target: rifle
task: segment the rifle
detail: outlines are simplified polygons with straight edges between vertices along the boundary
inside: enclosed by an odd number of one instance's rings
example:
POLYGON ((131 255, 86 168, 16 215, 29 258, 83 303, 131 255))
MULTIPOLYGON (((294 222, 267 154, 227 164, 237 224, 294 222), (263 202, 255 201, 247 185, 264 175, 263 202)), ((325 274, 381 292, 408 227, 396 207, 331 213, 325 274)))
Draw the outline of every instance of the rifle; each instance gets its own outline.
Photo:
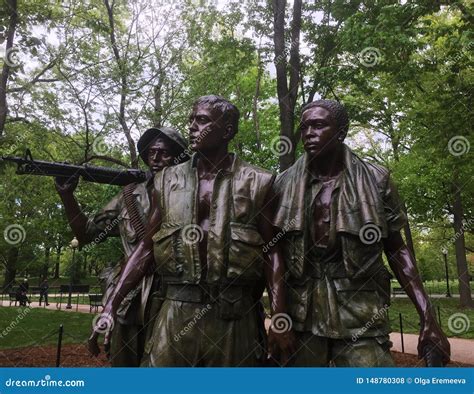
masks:
POLYGON ((427 344, 423 349, 423 355, 425 362, 426 367, 444 367, 443 358, 442 353, 437 349, 435 345, 429 344, 427 344))
POLYGON ((70 178, 76 176, 80 176, 85 180, 91 182, 114 185, 123 186, 133 183, 140 183, 146 181, 148 176, 147 172, 137 169, 125 169, 123 170, 105 167, 87 165, 75 165, 67 163, 62 163, 50 162, 39 160, 33 160, 30 149, 27 149, 24 157, 6 156, 1 157, 0 162, 12 162, 17 164, 17 174, 24 175, 24 174, 46 176, 61 177, 70 178))

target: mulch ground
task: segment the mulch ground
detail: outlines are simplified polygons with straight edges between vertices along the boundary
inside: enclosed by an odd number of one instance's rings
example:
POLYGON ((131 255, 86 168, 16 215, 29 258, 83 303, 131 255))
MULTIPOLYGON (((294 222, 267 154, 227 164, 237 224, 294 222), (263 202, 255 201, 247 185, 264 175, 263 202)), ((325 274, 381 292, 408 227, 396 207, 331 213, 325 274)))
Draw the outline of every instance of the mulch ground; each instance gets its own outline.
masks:
MULTIPOLYGON (((57 350, 55 346, 41 346, 35 347, 0 350, 0 367, 54 367, 56 362, 56 352, 57 350)), ((61 354, 61 367, 111 367, 104 353, 102 353, 96 358, 90 356, 85 345, 79 344, 67 344, 62 347, 61 354)), ((413 355, 400 353, 392 351, 397 367, 424 367, 424 362, 413 355)), ((456 363, 450 363, 448 367, 473 367, 470 365, 456 363)))
MULTIPOLYGON (((54 367, 56 364, 57 346, 36 346, 34 347, 0 350, 0 367, 54 367)), ((104 353, 102 353, 96 358, 90 356, 86 346, 82 344, 67 344, 62 346, 60 361, 60 366, 65 367, 108 367, 110 365, 104 353)))
MULTIPOLYGON (((420 360, 417 356, 411 354, 395 352, 392 351, 392 354, 395 361, 397 367, 425 367, 424 360, 420 360)), ((474 367, 471 365, 455 362, 450 362, 446 367, 474 367)))

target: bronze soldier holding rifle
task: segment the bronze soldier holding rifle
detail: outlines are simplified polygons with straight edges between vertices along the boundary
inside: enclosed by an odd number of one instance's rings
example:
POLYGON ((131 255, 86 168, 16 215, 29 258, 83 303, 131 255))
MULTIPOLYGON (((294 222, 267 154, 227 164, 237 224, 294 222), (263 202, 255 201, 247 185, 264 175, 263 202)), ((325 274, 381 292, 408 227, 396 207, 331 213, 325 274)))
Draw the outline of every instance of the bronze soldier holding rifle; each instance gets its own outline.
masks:
MULTIPOLYGON (((147 182, 129 184, 101 210, 92 217, 87 217, 82 211, 73 194, 78 184, 78 177, 68 178, 57 177, 56 182, 56 187, 64 206, 71 227, 81 246, 94 242, 99 243, 111 236, 120 236, 126 257, 131 255, 143 237, 146 220, 150 210, 150 205, 147 182)), ((143 354, 146 325, 145 311, 151 290, 158 290, 158 283, 153 283, 153 275, 147 275, 142 282, 127 295, 119 307, 110 345, 110 359, 113 366, 138 366, 143 354)), ((137 144, 138 152, 152 174, 178 162, 188 160, 188 155, 184 153, 187 147, 184 139, 177 130, 167 127, 149 128, 139 140, 137 144)), ((103 299, 107 300, 115 285, 122 268, 122 264, 117 264, 111 276, 109 276, 107 292, 103 299)), ((96 339, 92 338, 91 343, 96 339)))
MULTIPOLYGON (((189 120, 189 134, 190 148, 195 152, 189 162, 165 169, 155 175, 151 213, 144 238, 130 257, 104 310, 104 317, 114 316, 125 295, 137 285, 150 265, 156 262, 156 273, 160 275, 166 287, 166 298, 155 321, 153 331, 146 346, 142 366, 260 366, 263 349, 260 340, 258 309, 263 279, 269 289, 272 314, 284 313, 286 296, 283 278, 285 267, 278 246, 271 246, 266 254, 262 247, 274 237, 274 230, 271 223, 273 175, 267 171, 244 162, 236 155, 228 151, 228 145, 238 131, 239 111, 233 104, 219 96, 203 96, 195 102, 189 120)), ((294 350, 291 331, 280 333, 271 331, 269 335, 270 354, 284 363, 294 350)), ((92 348, 92 352, 96 354, 98 349, 92 348)))

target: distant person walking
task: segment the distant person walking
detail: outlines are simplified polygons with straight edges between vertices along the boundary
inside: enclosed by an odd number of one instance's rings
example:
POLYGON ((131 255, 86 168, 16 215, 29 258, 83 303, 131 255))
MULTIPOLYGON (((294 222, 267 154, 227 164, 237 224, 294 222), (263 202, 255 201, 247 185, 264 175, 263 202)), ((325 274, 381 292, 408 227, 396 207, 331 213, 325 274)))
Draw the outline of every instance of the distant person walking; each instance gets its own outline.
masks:
POLYGON ((39 303, 40 307, 43 299, 44 297, 45 306, 49 306, 48 299, 48 293, 49 287, 48 280, 49 279, 45 278, 40 285, 40 296, 39 303))
POLYGON ((19 291, 18 289, 17 299, 19 302, 20 306, 26 306, 26 303, 30 304, 30 300, 28 298, 27 293, 28 295, 29 286, 28 279, 24 278, 23 282, 19 285, 19 291))

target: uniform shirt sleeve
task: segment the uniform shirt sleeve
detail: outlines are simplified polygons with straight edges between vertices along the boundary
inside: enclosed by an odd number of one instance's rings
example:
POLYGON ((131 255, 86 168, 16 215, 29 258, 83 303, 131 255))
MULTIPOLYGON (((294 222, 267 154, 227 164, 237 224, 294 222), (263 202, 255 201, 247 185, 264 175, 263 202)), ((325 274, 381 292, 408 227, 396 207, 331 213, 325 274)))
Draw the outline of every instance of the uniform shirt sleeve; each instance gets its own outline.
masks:
POLYGON ((86 232, 89 238, 93 240, 96 243, 100 243, 110 236, 120 236, 119 227, 119 218, 123 205, 123 196, 121 192, 113 198, 108 204, 94 215, 88 219, 86 226, 86 232))
POLYGON ((387 225, 388 233, 400 231, 407 222, 407 217, 403 210, 403 204, 398 192, 397 187, 389 175, 388 177, 384 191, 383 200, 384 209, 387 225))
POLYGON ((273 178, 272 191, 275 201, 273 206, 274 210, 271 220, 272 225, 280 229, 284 229, 285 227, 287 216, 287 208, 281 204, 285 202, 284 199, 284 188, 285 182, 281 174, 273 178))

